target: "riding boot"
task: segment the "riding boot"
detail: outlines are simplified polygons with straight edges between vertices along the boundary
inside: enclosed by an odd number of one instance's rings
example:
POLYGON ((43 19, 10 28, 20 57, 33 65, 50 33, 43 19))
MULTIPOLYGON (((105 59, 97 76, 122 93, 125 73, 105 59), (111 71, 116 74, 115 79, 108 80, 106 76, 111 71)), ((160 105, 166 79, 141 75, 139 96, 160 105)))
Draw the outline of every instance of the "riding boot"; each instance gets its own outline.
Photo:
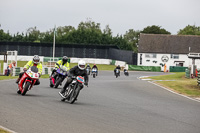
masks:
POLYGON ((19 77, 16 81, 17 85, 18 83, 20 80, 20 79, 19 77))
POLYGON ((63 98, 65 98, 64 93, 66 89, 64 86, 59 93, 59 95, 63 98))

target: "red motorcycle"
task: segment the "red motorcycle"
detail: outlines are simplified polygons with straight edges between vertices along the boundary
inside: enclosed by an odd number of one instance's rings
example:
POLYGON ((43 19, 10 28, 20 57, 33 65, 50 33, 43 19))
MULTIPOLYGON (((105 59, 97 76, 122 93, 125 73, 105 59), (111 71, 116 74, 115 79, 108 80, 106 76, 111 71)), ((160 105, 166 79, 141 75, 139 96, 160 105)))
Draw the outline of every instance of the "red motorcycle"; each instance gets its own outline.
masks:
POLYGON ((17 93, 23 95, 25 95, 27 91, 28 91, 32 88, 35 83, 38 78, 39 80, 39 76, 38 69, 36 66, 33 66, 29 68, 23 75, 20 80, 18 84, 18 89, 17 93))

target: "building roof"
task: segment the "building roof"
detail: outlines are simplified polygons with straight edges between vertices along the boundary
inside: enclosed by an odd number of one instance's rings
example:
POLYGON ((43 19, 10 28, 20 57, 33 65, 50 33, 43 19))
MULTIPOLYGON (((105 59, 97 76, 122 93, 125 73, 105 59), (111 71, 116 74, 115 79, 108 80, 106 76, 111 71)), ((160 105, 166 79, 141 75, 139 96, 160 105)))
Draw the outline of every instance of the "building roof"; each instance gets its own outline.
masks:
POLYGON ((175 35, 157 34, 140 34, 140 38, 139 42, 138 53, 157 53, 176 54, 181 54, 196 53, 200 53, 200 36, 194 35, 175 35), (189 46, 190 48, 190 53, 189 50, 189 46))

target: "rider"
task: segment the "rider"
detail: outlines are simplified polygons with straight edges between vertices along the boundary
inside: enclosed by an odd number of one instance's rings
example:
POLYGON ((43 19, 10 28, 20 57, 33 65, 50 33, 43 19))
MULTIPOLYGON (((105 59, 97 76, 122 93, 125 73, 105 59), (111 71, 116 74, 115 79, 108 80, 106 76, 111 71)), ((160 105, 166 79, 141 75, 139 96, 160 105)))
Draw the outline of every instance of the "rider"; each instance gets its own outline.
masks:
MULTIPOLYGON (((21 72, 19 75, 19 77, 16 82, 17 83, 18 83, 22 76, 27 70, 28 69, 33 66, 36 66, 38 68, 39 78, 41 76, 42 72, 42 64, 40 63, 40 59, 38 55, 34 55, 33 60, 31 60, 24 66, 23 71, 25 72, 21 72)), ((39 85, 40 83, 39 79, 37 79, 34 85, 39 85)))
POLYGON ((73 80, 72 77, 75 76, 84 76, 85 83, 83 84, 88 85, 88 77, 87 73, 85 69, 85 64, 86 64, 84 60, 81 60, 79 61, 77 66, 75 66, 69 70, 69 74, 66 82, 64 86, 59 93, 61 97, 65 98, 63 94, 64 93, 66 89, 73 80))
POLYGON ((68 68, 69 71, 69 63, 66 61, 68 61, 68 57, 67 56, 63 56, 62 60, 57 61, 55 65, 55 67, 52 71, 51 77, 52 75, 54 76, 56 76, 52 74, 54 74, 54 72, 56 72, 59 67, 57 64, 62 65, 68 68))
MULTIPOLYGON (((114 73, 116 76, 116 69, 122 70, 121 69, 120 65, 119 65, 114 69, 114 73)), ((120 70, 119 72, 119 77, 120 75, 120 70)))
POLYGON ((89 69, 89 76, 90 74, 91 68, 89 64, 88 65, 87 63, 86 70, 89 69))
POLYGON ((98 69, 95 63, 92 68, 92 69, 95 68, 97 69, 96 74, 97 77, 98 73, 98 69))
POLYGON ((127 74, 128 76, 128 70, 126 69, 124 69, 124 74, 127 74))

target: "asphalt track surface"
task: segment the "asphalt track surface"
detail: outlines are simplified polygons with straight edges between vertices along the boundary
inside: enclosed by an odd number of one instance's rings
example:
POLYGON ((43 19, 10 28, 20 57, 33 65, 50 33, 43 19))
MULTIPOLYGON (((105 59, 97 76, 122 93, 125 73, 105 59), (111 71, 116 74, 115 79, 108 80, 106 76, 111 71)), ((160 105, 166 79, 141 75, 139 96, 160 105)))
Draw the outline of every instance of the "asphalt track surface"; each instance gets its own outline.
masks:
POLYGON ((90 76, 89 88, 85 87, 81 92, 77 100, 73 105, 66 102, 61 102, 58 93, 61 87, 57 89, 49 88, 49 79, 40 79, 42 83, 38 86, 34 86, 24 97, 16 93, 17 87, 14 80, 6 81, 0 81, 0 125, 18 133, 200 133, 200 102, 194 101, 170 92, 160 87, 150 83, 147 81, 140 80, 136 77, 151 75, 160 75, 164 73, 136 72, 131 72, 129 77, 125 77, 122 73, 119 78, 115 78, 112 71, 100 71, 98 77, 94 79, 90 76))

